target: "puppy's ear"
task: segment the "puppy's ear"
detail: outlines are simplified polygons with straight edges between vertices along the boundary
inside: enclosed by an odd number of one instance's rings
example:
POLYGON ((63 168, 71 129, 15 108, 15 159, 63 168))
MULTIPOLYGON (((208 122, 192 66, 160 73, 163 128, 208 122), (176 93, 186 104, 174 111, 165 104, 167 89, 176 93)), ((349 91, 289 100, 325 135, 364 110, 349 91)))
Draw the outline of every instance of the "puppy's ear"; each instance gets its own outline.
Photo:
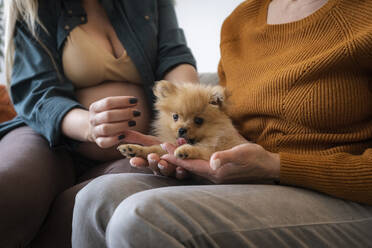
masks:
POLYGON ((211 92, 210 100, 209 103, 213 105, 219 106, 220 107, 224 104, 226 100, 229 95, 227 91, 223 87, 219 86, 213 86, 211 92))
POLYGON ((163 80, 155 82, 155 85, 153 89, 154 95, 158 98, 163 98, 173 94, 176 92, 177 88, 174 84, 165 80, 163 80))

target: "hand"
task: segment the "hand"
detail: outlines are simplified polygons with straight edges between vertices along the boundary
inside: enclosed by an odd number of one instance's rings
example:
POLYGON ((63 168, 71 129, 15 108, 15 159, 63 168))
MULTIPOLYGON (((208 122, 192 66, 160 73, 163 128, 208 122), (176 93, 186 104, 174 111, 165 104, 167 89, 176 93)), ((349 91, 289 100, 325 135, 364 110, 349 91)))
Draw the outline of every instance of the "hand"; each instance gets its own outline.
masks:
POLYGON ((259 181, 275 180, 279 180, 280 162, 279 154, 272 153, 267 151, 262 147, 253 143, 248 143, 233 147, 232 149, 217 152, 212 155, 210 161, 200 160, 185 160, 179 159, 170 154, 164 155, 161 157, 168 162, 183 168, 192 173, 202 177, 216 184, 229 183, 243 183, 259 181))
POLYGON ((89 108, 89 127, 86 134, 87 140, 94 142, 101 148, 108 148, 117 145, 125 136, 124 132, 137 124, 134 118, 139 116, 141 113, 134 108, 137 104, 137 98, 128 96, 117 96, 113 97, 108 97, 97 101, 91 104, 89 108))
MULTIPOLYGON (((160 158, 158 154, 153 153, 148 155, 147 160, 147 162, 145 159, 137 157, 133 158, 130 160, 130 164, 134 167, 139 168, 149 167, 153 172, 156 175, 173 176, 178 179, 181 180, 185 179, 189 177, 189 173, 184 169, 181 167, 173 165, 173 164, 161 159, 160 158)), ((165 146, 162 145, 163 149, 167 151, 169 154, 173 154, 176 147, 170 144, 168 144, 165 146)))

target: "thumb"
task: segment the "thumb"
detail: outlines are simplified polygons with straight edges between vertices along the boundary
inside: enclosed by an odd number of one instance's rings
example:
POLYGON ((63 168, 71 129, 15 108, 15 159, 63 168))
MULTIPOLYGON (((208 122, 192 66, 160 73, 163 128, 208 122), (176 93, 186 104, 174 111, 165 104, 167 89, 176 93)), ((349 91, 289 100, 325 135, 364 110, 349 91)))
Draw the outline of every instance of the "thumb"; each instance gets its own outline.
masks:
POLYGON ((216 170, 221 167, 225 164, 229 163, 235 160, 236 159, 236 155, 233 149, 229 149, 227 150, 215 152, 214 155, 213 153, 210 159, 210 167, 213 169, 211 170, 216 170))
POLYGON ((161 142, 157 140, 156 137, 150 135, 146 135, 136 131, 131 130, 127 130, 123 132, 125 138, 122 140, 126 143, 133 143, 140 144, 146 146, 155 145, 160 143, 161 142))
POLYGON ((168 154, 172 154, 173 156, 174 152, 174 151, 176 148, 177 147, 172 144, 168 143, 163 143, 161 144, 160 145, 164 151, 165 150, 168 154))

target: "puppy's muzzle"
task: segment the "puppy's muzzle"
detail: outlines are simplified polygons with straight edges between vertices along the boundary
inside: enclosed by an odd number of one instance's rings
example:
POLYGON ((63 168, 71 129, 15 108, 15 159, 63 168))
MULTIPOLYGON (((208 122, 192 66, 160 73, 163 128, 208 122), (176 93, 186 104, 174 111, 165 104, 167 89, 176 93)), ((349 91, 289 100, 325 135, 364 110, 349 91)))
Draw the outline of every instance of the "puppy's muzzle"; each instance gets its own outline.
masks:
POLYGON ((186 135, 187 131, 187 129, 185 128, 180 128, 178 131, 178 136, 180 137, 184 137, 186 135))
POLYGON ((192 145, 195 144, 195 139, 190 139, 192 138, 187 137, 187 129, 185 128, 180 128, 178 131, 178 136, 179 138, 183 138, 187 141, 185 142, 192 145))

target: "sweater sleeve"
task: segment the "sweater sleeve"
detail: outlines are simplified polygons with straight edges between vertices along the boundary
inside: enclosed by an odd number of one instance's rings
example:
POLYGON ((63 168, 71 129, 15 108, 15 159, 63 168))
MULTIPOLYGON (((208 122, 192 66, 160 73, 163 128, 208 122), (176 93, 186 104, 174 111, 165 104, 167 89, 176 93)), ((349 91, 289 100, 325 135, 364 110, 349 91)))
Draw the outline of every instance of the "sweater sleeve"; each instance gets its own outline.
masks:
POLYGON ((280 183, 284 184, 304 187, 319 191, 336 197, 372 205, 372 149, 367 149, 362 155, 354 155, 346 153, 337 153, 329 155, 302 155, 296 154, 280 153, 281 164, 280 175, 280 183))

